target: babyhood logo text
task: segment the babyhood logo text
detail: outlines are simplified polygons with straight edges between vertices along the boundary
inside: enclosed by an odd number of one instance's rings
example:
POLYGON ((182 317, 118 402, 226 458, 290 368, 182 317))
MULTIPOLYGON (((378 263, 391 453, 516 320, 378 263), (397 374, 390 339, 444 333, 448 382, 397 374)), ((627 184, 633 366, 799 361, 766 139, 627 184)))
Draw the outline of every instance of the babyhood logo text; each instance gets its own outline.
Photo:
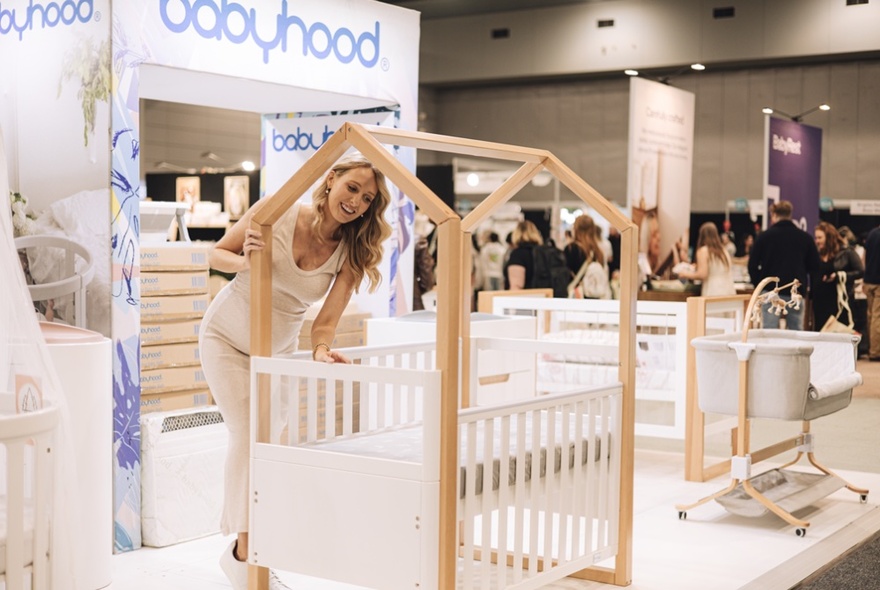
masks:
POLYGON ((78 21, 84 24, 93 18, 94 12, 93 0, 67 0, 41 3, 30 0, 26 6, 8 8, 10 2, 0 2, 0 35, 6 35, 13 31, 17 32, 19 40, 22 40, 25 31, 30 31, 37 27, 44 29, 64 25, 68 26, 78 21))
POLYGON ((279 13, 272 19, 259 20, 256 8, 247 9, 237 2, 210 0, 160 0, 159 6, 161 21, 173 33, 184 33, 191 29, 204 39, 228 40, 235 44, 254 43, 262 49, 264 63, 268 63, 271 51, 278 49, 283 53, 287 52, 289 42, 292 47, 301 47, 303 57, 311 55, 318 59, 328 59, 332 54, 340 63, 347 64, 357 59, 365 68, 372 68, 379 62, 380 48, 380 23, 376 20, 373 31, 365 31, 357 35, 350 29, 342 27, 334 31, 326 24, 321 22, 307 23, 301 18, 288 12, 288 0, 282 0, 279 13))

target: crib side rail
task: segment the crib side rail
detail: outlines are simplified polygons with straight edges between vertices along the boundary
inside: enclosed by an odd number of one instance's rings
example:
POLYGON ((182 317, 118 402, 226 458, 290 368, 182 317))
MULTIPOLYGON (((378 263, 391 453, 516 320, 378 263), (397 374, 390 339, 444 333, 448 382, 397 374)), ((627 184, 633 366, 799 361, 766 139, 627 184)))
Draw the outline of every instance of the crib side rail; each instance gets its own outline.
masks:
POLYGON ((463 559, 462 589, 479 588, 484 580, 495 578, 501 588, 541 578, 555 579, 581 570, 616 555, 619 532, 619 495, 621 456, 622 383, 563 394, 544 395, 524 403, 465 410, 459 415, 460 457, 459 487, 462 494, 459 510, 459 545, 463 559))
MULTIPOLYGON (((635 427, 636 435, 681 439, 686 438, 687 418, 687 304, 679 302, 637 301, 636 310, 636 356, 635 393, 638 418, 635 427)), ((596 355, 582 357, 576 362, 562 362, 559 358, 547 359, 538 366, 541 385, 552 391, 559 391, 557 381, 576 373, 590 384, 600 384, 616 377, 619 357, 620 301, 614 300, 508 297, 496 297, 493 301, 493 314, 534 315, 538 322, 537 337, 543 342, 563 341, 573 343, 597 345, 596 355), (594 365, 588 371, 586 365, 594 365)))
POLYGON ((252 357, 252 389, 255 393, 258 382, 264 378, 268 384, 269 407, 265 413, 269 418, 269 443, 296 446, 350 437, 421 424, 425 409, 425 398, 433 386, 433 380, 428 378, 430 361, 434 351, 420 350, 408 352, 398 348, 394 355, 364 356, 354 361, 377 362, 377 366, 366 364, 328 364, 290 358, 252 357))
MULTIPOLYGON (((421 368, 432 370, 436 368, 436 342, 430 342, 408 343, 404 348, 397 344, 373 346, 363 346, 346 348, 341 351, 355 364, 375 366, 391 366, 403 368, 421 368)), ((282 358, 288 358, 294 360, 311 360, 311 352, 303 351, 282 358)))

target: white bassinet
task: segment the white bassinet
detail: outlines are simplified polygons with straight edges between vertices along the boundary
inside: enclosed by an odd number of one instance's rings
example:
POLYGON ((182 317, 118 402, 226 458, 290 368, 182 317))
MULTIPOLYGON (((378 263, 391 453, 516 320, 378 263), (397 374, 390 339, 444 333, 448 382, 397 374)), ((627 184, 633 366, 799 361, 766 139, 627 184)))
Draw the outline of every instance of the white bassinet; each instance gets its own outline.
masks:
POLYGON ((52 235, 32 235, 15 238, 15 247, 27 253, 28 264, 33 278, 38 283, 29 285, 30 294, 34 302, 53 301, 57 308, 66 311, 61 315, 65 322, 83 328, 87 327, 87 287, 94 277, 96 272, 90 252, 82 245, 65 237, 52 235), (72 295, 72 306, 55 301, 72 295))
POLYGON ((687 506, 677 506, 680 518, 685 518, 687 510, 714 499, 732 513, 744 516, 760 516, 769 510, 796 527, 797 536, 804 536, 808 522, 794 517, 790 514, 843 487, 859 494, 862 501, 866 500, 868 491, 851 485, 817 462, 814 456, 809 421, 842 410, 850 404, 853 388, 862 383, 862 377, 856 370, 856 352, 859 336, 773 329, 747 331, 745 339, 742 332, 701 337, 691 340, 696 354, 697 382, 700 409, 704 412, 738 416, 736 455, 731 461, 732 482, 726 489, 687 506), (748 447, 748 420, 754 418, 803 421, 802 434, 772 446, 773 453, 757 452, 754 459, 762 460, 790 449, 797 449, 797 458, 780 468, 751 477, 752 456, 748 447), (798 462, 804 453, 821 474, 812 474, 784 469, 798 462))
POLYGON ((750 330, 747 343, 742 343, 742 332, 700 337, 691 341, 696 351, 697 375, 700 408, 703 412, 736 415, 738 411, 739 364, 736 349, 742 347, 753 350, 749 359, 748 400, 749 418, 763 418, 783 420, 812 420, 846 408, 851 401, 852 389, 863 381, 855 366, 857 338, 849 335, 787 330, 750 330))

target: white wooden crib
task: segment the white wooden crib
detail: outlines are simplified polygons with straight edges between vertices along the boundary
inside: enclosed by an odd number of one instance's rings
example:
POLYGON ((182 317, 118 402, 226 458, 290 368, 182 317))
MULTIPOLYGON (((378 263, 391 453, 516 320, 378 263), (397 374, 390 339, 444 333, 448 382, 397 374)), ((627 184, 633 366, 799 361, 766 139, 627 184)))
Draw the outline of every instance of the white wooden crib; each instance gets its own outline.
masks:
MULTIPOLYGON (((271 382, 271 442, 252 444, 251 552, 257 564, 382 590, 437 588, 439 515, 440 381, 433 344, 349 349, 354 366, 313 363, 307 354, 292 359, 253 358, 252 387, 264 376, 271 382)), ((617 544, 622 386, 616 381, 586 389, 571 382, 566 390, 544 396, 537 388, 515 392, 516 401, 501 406, 468 408, 459 413, 459 451, 458 504, 459 588, 536 588, 614 556, 617 544)), ((508 359, 510 368, 534 364, 542 353, 577 353, 576 347, 535 341, 474 338, 471 347, 476 377, 484 360, 496 368, 499 353, 508 359)), ((481 401, 479 378, 475 377, 476 401, 481 401)), ((260 415, 255 400, 252 415, 260 415)))
MULTIPOLYGON (((0 577, 6 590, 22 590, 27 587, 36 590, 48 590, 52 588, 50 580, 50 548, 53 489, 53 457, 52 448, 58 417, 57 407, 51 406, 39 410, 22 414, 8 413, 0 414, 0 451, 5 457, 5 469, 0 507, 2 514, 0 521, 0 577)), ((9 404, 3 403, 5 409, 13 404, 11 399, 9 404)), ((4 398, 13 396, 5 393, 4 398)))
MULTIPOLYGON (((550 354, 540 356, 537 368, 540 385, 551 390, 554 383, 574 380, 583 384, 600 383, 616 376, 618 367, 620 317, 619 302, 611 300, 550 298, 500 295, 492 298, 492 313, 496 315, 528 315, 537 318, 536 337, 548 341, 576 343, 589 346, 589 353, 577 358, 559 358, 550 354)), ((636 405, 635 435, 684 440, 686 431, 687 312, 685 302, 638 301, 637 306, 635 389, 636 405)))
POLYGON ((632 580, 632 530, 634 337, 638 239, 636 226, 557 158, 544 150, 345 122, 252 218, 251 227, 263 233, 267 247, 251 254, 251 322, 252 380, 251 511, 249 553, 251 590, 266 590, 269 566, 353 581, 373 588, 537 588, 568 574, 600 582, 627 586, 632 580), (308 359, 259 358, 271 354, 272 266, 271 235, 282 214, 351 147, 361 152, 431 219, 437 228, 439 276, 435 351, 415 360, 416 348, 407 344, 392 351, 348 351, 370 360, 357 366, 319 365, 308 359), (563 355, 575 345, 522 340, 512 342, 472 340, 464 294, 470 292, 470 235, 498 207, 545 169, 621 232, 621 297, 618 308, 621 337, 617 347, 618 369, 613 380, 591 388, 573 383, 545 396, 536 386, 500 406, 479 407, 479 389, 522 381, 480 371, 480 366, 527 355, 533 371, 539 353, 563 355), (407 147, 519 162, 519 168, 493 193, 462 219, 393 155, 407 147), (420 451, 404 458, 365 450, 367 441, 386 440, 386 449, 404 446, 388 440, 398 435, 408 435, 420 451), (322 398, 325 411, 308 401, 322 398))

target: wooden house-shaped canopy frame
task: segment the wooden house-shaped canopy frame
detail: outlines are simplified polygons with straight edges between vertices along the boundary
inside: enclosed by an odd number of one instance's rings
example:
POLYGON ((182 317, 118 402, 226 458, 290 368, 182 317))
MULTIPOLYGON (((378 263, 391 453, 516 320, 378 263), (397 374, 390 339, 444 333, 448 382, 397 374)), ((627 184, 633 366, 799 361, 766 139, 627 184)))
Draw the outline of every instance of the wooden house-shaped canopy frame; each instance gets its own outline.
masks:
MULTIPOLYGON (((459 401, 468 406, 467 391, 459 392, 459 383, 467 383, 467 350, 460 352, 460 346, 468 347, 470 275, 470 234, 497 208, 508 200, 545 169, 618 230, 621 236, 620 342, 619 379, 623 385, 622 443, 618 548, 613 568, 590 567, 577 573, 576 577, 625 586, 631 582, 633 489, 633 453, 635 381, 635 343, 638 235, 636 226, 601 195, 548 151, 455 137, 370 126, 347 122, 277 191, 253 219, 251 227, 262 232, 265 250, 253 252, 251 263, 251 352, 253 356, 271 356, 272 226, 351 146, 362 153, 419 207, 438 228, 438 293, 436 365, 441 372, 441 433, 443 442, 440 459, 440 555, 438 589, 454 589, 458 554, 456 543, 456 515, 458 455, 457 436, 459 401), (515 173, 463 219, 395 158, 382 144, 504 160, 522 163, 515 173)), ((268 441, 268 387, 258 381, 258 442, 268 441)), ((267 588, 268 569, 250 566, 251 588, 267 588)))

